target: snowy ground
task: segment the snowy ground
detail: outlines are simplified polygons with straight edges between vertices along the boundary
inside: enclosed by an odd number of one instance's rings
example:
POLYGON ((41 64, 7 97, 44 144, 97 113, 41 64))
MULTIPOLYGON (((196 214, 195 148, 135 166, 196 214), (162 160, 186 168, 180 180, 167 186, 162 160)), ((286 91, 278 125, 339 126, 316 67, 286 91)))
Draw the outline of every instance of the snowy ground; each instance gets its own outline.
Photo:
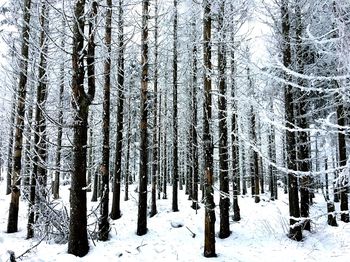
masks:
MULTIPOLYGON (((82 259, 67 254, 67 244, 63 245, 45 243, 43 242, 23 257, 21 261, 66 261, 91 261, 95 262, 112 261, 209 261, 270 261, 350 261, 350 225, 338 221, 339 226, 335 228, 327 225, 325 216, 326 206, 321 195, 316 195, 315 203, 311 210, 313 219, 313 229, 311 233, 304 232, 304 240, 298 243, 291 240, 286 237, 288 222, 288 208, 286 195, 280 194, 280 200, 268 202, 266 197, 259 204, 255 204, 253 197, 239 197, 242 220, 237 223, 231 222, 232 233, 230 237, 223 240, 216 238, 216 250, 219 257, 208 259, 203 257, 203 239, 204 208, 199 209, 197 214, 191 208, 184 191, 179 191, 179 206, 180 212, 175 213, 171 212, 171 198, 158 200, 158 213, 155 217, 148 219, 149 233, 142 237, 135 235, 137 216, 137 194, 131 189, 130 200, 126 202, 122 200, 121 205, 123 215, 119 220, 111 221, 112 227, 110 234, 110 241, 106 242, 90 241, 90 253, 82 259), (175 224, 181 224, 183 227, 173 228, 175 224), (188 228, 196 234, 194 238, 188 228)), ((8 249, 14 251, 17 257, 39 241, 37 240, 25 240, 26 232, 26 216, 27 206, 24 202, 20 202, 20 210, 19 233, 6 234, 7 217, 10 198, 4 194, 5 185, 3 180, 0 184, 0 210, 4 210, 0 213, 0 262, 9 261, 8 249)), ((62 195, 66 194, 63 200, 67 202, 68 196, 68 188, 63 186, 62 195)), ((216 230, 219 230, 219 209, 217 206, 217 223, 216 230)), ((89 201, 89 210, 94 209, 89 201)), ((170 186, 168 196, 171 196, 170 186)), ((218 206, 218 197, 215 202, 218 206)))

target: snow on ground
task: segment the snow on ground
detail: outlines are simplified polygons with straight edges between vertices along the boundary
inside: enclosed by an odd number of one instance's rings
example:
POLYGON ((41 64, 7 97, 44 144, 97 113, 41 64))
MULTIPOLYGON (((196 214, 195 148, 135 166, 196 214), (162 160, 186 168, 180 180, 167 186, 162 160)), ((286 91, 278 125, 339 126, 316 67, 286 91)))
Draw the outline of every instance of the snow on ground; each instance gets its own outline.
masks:
MULTIPOLYGON (((147 219, 149 232, 143 236, 136 236, 137 206, 137 194, 131 185, 130 201, 121 201, 121 208, 123 215, 119 220, 111 221, 110 240, 106 242, 90 241, 90 252, 83 259, 67 254, 67 244, 51 244, 43 242, 20 260, 37 262, 58 261, 70 262, 81 261, 101 262, 106 261, 207 261, 246 261, 251 262, 272 261, 349 261, 350 255, 350 225, 338 221, 339 226, 335 228, 327 225, 326 208, 322 195, 317 194, 311 210, 313 219, 313 229, 311 233, 304 232, 304 240, 300 242, 292 241, 285 236, 288 229, 288 213, 287 196, 280 193, 280 200, 274 201, 268 201, 268 197, 262 197, 263 201, 258 204, 254 203, 254 199, 248 196, 239 198, 242 220, 238 222, 231 222, 232 235, 226 239, 216 239, 216 249, 218 258, 203 258, 203 246, 204 210, 203 205, 197 213, 190 207, 191 203, 183 191, 179 191, 179 206, 180 212, 171 212, 171 187, 168 188, 168 199, 157 200, 158 214, 152 218, 147 219), (189 229, 194 233, 194 238, 189 229)), ((8 249, 14 251, 17 257, 39 241, 37 240, 25 240, 26 232, 26 219, 27 205, 22 200, 20 208, 19 233, 6 234, 8 210, 10 198, 4 194, 5 184, 3 180, 0 184, 0 207, 3 211, 0 215, 0 262, 9 261, 8 249)), ((64 196, 64 200, 68 205, 68 187, 64 186, 60 194, 64 196)), ((219 231, 219 210, 217 206, 216 217, 217 221, 216 230, 219 231)), ((93 210, 97 203, 89 203, 89 210, 93 210)), ((216 204, 218 205, 218 195, 216 195, 216 204)))

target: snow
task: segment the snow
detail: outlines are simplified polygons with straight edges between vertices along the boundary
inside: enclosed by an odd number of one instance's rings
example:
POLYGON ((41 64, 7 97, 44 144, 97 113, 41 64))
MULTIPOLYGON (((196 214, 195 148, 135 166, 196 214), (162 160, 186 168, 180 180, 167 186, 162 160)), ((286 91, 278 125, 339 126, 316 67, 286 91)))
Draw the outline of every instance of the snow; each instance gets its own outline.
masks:
MULTIPOLYGON (((204 204, 197 212, 190 207, 191 203, 183 191, 179 191, 179 212, 171 212, 171 187, 168 188, 168 200, 161 199, 157 201, 158 214, 148 220, 148 233, 143 236, 136 236, 137 206, 137 194, 133 190, 134 184, 130 189, 130 201, 121 201, 122 218, 111 222, 110 240, 106 242, 90 241, 90 251, 85 257, 80 258, 67 254, 67 244, 54 244, 42 242, 35 248, 24 256, 20 261, 33 261, 37 262, 58 261, 72 262, 79 261, 189 261, 270 261, 348 261, 350 254, 350 224, 346 224, 338 220, 338 227, 331 227, 327 225, 326 204, 321 193, 316 193, 315 204, 311 207, 312 227, 312 233, 304 232, 304 241, 296 242, 287 238, 286 234, 288 230, 288 197, 280 191, 279 200, 269 201, 267 195, 261 196, 262 201, 256 205, 250 196, 239 196, 239 202, 242 220, 238 222, 231 222, 232 235, 226 239, 216 238, 216 251, 219 257, 207 259, 203 257, 204 204)), ((0 214, 0 262, 9 261, 9 250, 14 251, 16 256, 20 255, 32 246, 38 243, 39 239, 25 240, 26 232, 26 220, 27 204, 22 200, 20 204, 19 225, 19 232, 11 234, 5 232, 7 223, 8 209, 10 197, 4 195, 5 181, 0 181, 0 208, 5 211, 0 214)), ((68 205, 68 186, 61 186, 61 194, 64 202, 68 205)), ((219 206, 216 210, 216 231, 219 231, 219 206)), ((95 208, 97 204, 88 201, 88 213, 95 208)), ((216 191, 215 201, 218 206, 219 195, 216 191)), ((340 210, 337 202, 336 204, 336 210, 340 210)), ((88 194, 88 199, 92 198, 88 194)))

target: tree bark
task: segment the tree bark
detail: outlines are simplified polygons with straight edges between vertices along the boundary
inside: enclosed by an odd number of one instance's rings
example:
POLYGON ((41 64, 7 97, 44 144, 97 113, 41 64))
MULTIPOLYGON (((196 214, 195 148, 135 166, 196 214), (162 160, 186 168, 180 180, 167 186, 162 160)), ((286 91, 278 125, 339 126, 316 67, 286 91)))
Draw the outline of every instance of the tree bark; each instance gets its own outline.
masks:
MULTIPOLYGON (((111 70, 111 46, 112 24, 112 0, 106 0, 107 7, 105 27, 105 43, 107 50, 106 59, 104 63, 104 84, 103 107, 102 130, 103 141, 102 156, 102 161, 100 170, 101 174, 102 184, 102 194, 100 200, 100 209, 99 228, 99 232, 98 239, 101 241, 107 241, 110 228, 109 221, 109 180, 110 166, 109 168, 110 152, 109 140, 110 132, 110 98, 111 80, 110 76, 111 70)), ((90 37, 91 44, 91 48, 94 48, 93 35, 93 25, 90 21, 89 25, 91 30, 88 35, 91 35, 92 39, 90 37)), ((114 190, 113 194, 117 193, 114 190)))
MULTIPOLYGON (((289 202, 290 224, 289 238, 298 241, 302 241, 302 233, 301 226, 298 220, 300 216, 298 189, 298 180, 294 173, 296 170, 296 143, 295 132, 293 131, 295 118, 294 116, 293 97, 293 93, 292 86, 287 83, 284 87, 285 106, 286 138, 286 155, 288 174, 288 186, 289 202)), ((283 64, 286 68, 290 68, 291 63, 290 29, 289 11, 288 0, 282 0, 281 10, 282 26, 282 48, 283 64)), ((288 83, 292 78, 285 73, 285 79, 288 83)))
POLYGON ((116 152, 115 165, 114 176, 113 193, 113 197, 112 210, 110 215, 112 219, 117 219, 121 217, 120 204, 120 188, 122 168, 123 130, 124 126, 123 122, 124 112, 123 114, 124 106, 124 44, 123 19, 123 9, 122 5, 123 1, 119 0, 118 31, 118 65, 117 78, 118 94, 117 117, 117 131, 116 152))
MULTIPOLYGON (((310 153, 309 136, 306 130, 308 128, 308 124, 306 116, 308 112, 306 103, 301 90, 298 90, 299 102, 296 106, 298 115, 300 131, 298 133, 298 154, 299 170, 306 173, 310 171, 310 165, 309 161, 310 157, 310 153)), ((303 229, 310 231, 311 229, 311 222, 309 216, 310 195, 309 192, 310 183, 310 179, 308 175, 304 175, 301 177, 300 198, 300 214, 304 221, 303 225, 303 229)), ((302 35, 303 29, 301 9, 300 3, 295 5, 296 27, 296 60, 297 72, 304 75, 304 67, 303 54, 302 45, 303 47, 302 39, 302 35)), ((305 84, 302 79, 298 79, 298 86, 304 86, 305 84)))
POLYGON ((147 195, 148 173, 148 132, 147 128, 148 118, 148 79, 149 75, 148 68, 148 32, 149 10, 149 0, 142 0, 142 24, 141 47, 141 97, 140 112, 141 116, 140 129, 140 154, 139 189, 138 218, 137 223, 137 235, 141 236, 147 233, 147 195))
POLYGON ((18 92, 17 101, 17 112, 15 129, 14 144, 14 148, 12 160, 13 160, 13 164, 11 176, 11 199, 10 203, 7 230, 8 233, 18 232, 18 218, 19 204, 20 190, 18 187, 18 182, 20 178, 23 141, 24 120, 26 95, 27 79, 28 68, 29 48, 30 19, 31 15, 30 13, 31 7, 31 0, 25 0, 24 3, 23 22, 22 31, 22 40, 20 64, 20 71, 18 87, 17 92, 18 92))
MULTIPOLYGON (((87 254, 89 249, 87 233, 86 185, 87 141, 88 119, 89 106, 93 100, 95 93, 95 85, 89 85, 86 93, 84 89, 84 60, 86 56, 84 53, 84 48, 85 0, 81 0, 76 2, 74 9, 73 41, 72 64, 72 90, 74 114, 73 137, 73 158, 71 178, 70 201, 71 205, 70 210, 70 223, 69 230, 68 253, 77 256, 82 257, 87 254)), ((93 12, 97 13, 97 3, 93 1, 93 12)), ((89 63, 87 65, 91 66, 94 64, 89 63)))
POLYGON ((157 123, 158 118, 157 114, 158 106, 158 98, 157 100, 158 94, 158 1, 156 0, 154 4, 155 4, 155 24, 154 39, 155 43, 154 60, 154 91, 153 89, 154 94, 153 115, 153 144, 152 175, 152 184, 151 201, 151 205, 150 218, 157 214, 156 197, 157 184, 158 176, 158 138, 157 134, 158 130, 158 121, 157 123))
POLYGON ((45 187, 46 183, 46 160, 47 156, 46 143, 46 123, 44 113, 47 94, 47 63, 46 59, 48 52, 47 36, 46 38, 48 26, 48 10, 45 2, 43 1, 40 19, 41 30, 40 37, 40 51, 39 73, 38 77, 39 81, 37 89, 36 107, 35 114, 34 148, 33 167, 33 171, 31 179, 30 188, 29 209, 27 229, 27 239, 34 237, 34 219, 36 210, 33 208, 37 201, 40 205, 40 200, 46 196, 45 187), (36 189, 39 185, 39 191, 37 194, 36 189))
POLYGON ((229 216, 230 201, 229 194, 229 187, 228 164, 229 159, 228 148, 227 112, 227 101, 226 94, 227 90, 226 77, 226 50, 224 22, 225 8, 225 1, 221 1, 219 8, 218 21, 218 32, 220 41, 218 45, 218 63, 219 85, 219 90, 218 107, 219 111, 218 115, 219 127, 219 166, 220 188, 220 200, 219 204, 220 210, 220 227, 219 238, 226 238, 230 235, 229 216))
POLYGON ((197 89, 198 91, 198 50, 197 33, 196 29, 197 27, 197 18, 194 14, 195 10, 195 2, 192 0, 193 20, 191 24, 193 38, 192 55, 192 59, 191 72, 192 76, 191 83, 191 95, 190 110, 192 114, 191 116, 190 131, 189 137, 190 139, 190 154, 191 162, 190 166, 191 170, 190 172, 191 178, 191 187, 190 191, 191 191, 192 208, 197 210, 201 207, 198 204, 198 184, 199 180, 198 161, 198 136, 197 132, 198 120, 197 89))
POLYGON ((203 4, 204 8, 203 27, 203 51, 204 73, 204 98, 203 113, 204 117, 203 130, 204 156, 204 196, 205 210, 204 253, 204 257, 216 257, 215 246, 215 223, 216 219, 215 214, 215 210, 213 183, 214 183, 213 174, 213 143, 210 125, 212 118, 212 105, 211 88, 212 88, 211 77, 212 70, 211 57, 211 4, 209 0, 204 0, 203 4))
POLYGON ((177 115, 178 110, 177 99, 178 79, 177 50, 177 44, 178 38, 177 40, 178 21, 177 0, 174 0, 173 5, 174 3, 174 10, 173 31, 173 35, 174 33, 173 40, 173 174, 172 185, 173 183, 172 202, 172 208, 173 212, 179 211, 178 206, 178 183, 179 183, 178 164, 178 113, 177 115))
MULTIPOLYGON (((62 143, 63 127, 62 129, 63 121, 63 102, 64 98, 65 78, 65 59, 63 58, 60 65, 60 80, 59 103, 58 123, 57 140, 56 155, 55 162, 55 166, 57 170, 56 170, 54 174, 53 195, 54 199, 58 199, 59 197, 60 174, 61 164, 61 157, 62 143)), ((64 50, 65 48, 65 25, 66 27, 65 19, 62 19, 62 27, 63 33, 61 37, 61 49, 64 50)))

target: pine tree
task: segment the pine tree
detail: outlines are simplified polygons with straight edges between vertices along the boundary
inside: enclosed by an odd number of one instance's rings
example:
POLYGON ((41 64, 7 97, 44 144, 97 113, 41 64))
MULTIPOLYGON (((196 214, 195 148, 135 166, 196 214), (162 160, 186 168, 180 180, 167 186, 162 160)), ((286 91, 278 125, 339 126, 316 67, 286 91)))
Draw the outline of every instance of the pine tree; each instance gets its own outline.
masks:
MULTIPOLYGON (((69 238, 68 245, 68 253, 81 257, 87 254, 89 249, 87 233, 86 186, 87 141, 88 120, 89 106, 95 97, 95 87, 90 85, 86 93, 84 89, 84 60, 86 56, 84 48, 84 36, 85 14, 85 0, 75 2, 74 11, 73 41, 72 64, 72 90, 74 114, 73 137, 73 156, 71 176, 70 201, 70 213, 69 238)), ((97 3, 93 2, 92 12, 96 15, 97 11, 97 3)), ((92 65, 89 61, 87 65, 92 65)))
POLYGON ((30 36, 31 0, 24 0, 23 16, 22 37, 20 65, 21 65, 20 69, 18 86, 17 93, 17 109, 15 125, 14 144, 14 149, 12 159, 13 162, 11 178, 11 196, 7 228, 8 233, 18 232, 18 220, 19 204, 20 190, 18 186, 18 182, 20 178, 21 170, 21 166, 23 142, 24 121, 27 80, 28 70, 29 40, 30 36))
MULTIPOLYGON (((300 216, 298 189, 298 181, 296 175, 292 172, 296 172, 296 149, 295 151, 296 143, 295 132, 293 131, 295 118, 294 117, 293 90, 291 84, 286 84, 284 88, 286 133, 286 157, 288 172, 288 185, 289 203, 290 225, 289 237, 297 241, 302 240, 302 235, 301 226, 297 220, 300 216)), ((288 0, 282 0, 281 5, 282 31, 282 48, 283 64, 286 68, 290 67, 292 57, 290 39, 290 24, 289 15, 290 9, 288 0)), ((291 77, 285 73, 285 80, 289 83, 291 77)))
POLYGON ((218 105, 219 113, 218 117, 219 123, 219 165, 220 187, 220 227, 219 238, 226 238, 230 235, 229 216, 229 209, 230 205, 229 190, 228 161, 229 161, 228 146, 227 114, 227 105, 226 92, 227 88, 226 79, 226 50, 224 22, 225 8, 225 1, 221 0, 220 4, 218 18, 218 32, 219 36, 218 53, 218 57, 219 89, 220 95, 218 99, 218 105))
POLYGON ((211 4, 209 0, 204 0, 203 4, 204 8, 203 29, 203 51, 204 73, 204 99, 203 112, 204 116, 203 129, 204 157, 204 196, 205 210, 204 253, 204 257, 216 257, 215 246, 215 223, 216 219, 215 214, 214 192, 213 187, 214 182, 213 173, 213 144, 210 124, 212 120, 212 103, 211 90, 212 86, 211 79, 212 68, 211 59, 211 28, 212 24, 211 17, 211 4))
POLYGON ((148 32, 149 10, 149 0, 142 0, 142 24, 141 47, 141 67, 142 65, 141 74, 141 99, 140 112, 141 116, 140 129, 141 134, 140 139, 140 154, 139 189, 138 216, 137 225, 137 235, 141 236, 147 233, 147 195, 148 173, 148 141, 147 143, 148 136, 147 131, 148 113, 148 109, 147 105, 148 101, 148 79, 149 75, 148 68, 148 32))
POLYGON ((124 101, 125 97, 124 92, 124 50, 125 48, 123 26, 123 6, 122 8, 123 1, 119 0, 119 4, 118 9, 119 13, 118 18, 118 55, 117 78, 118 97, 117 100, 117 132, 116 147, 115 168, 114 173, 113 196, 112 209, 110 215, 112 219, 117 219, 121 217, 120 204, 120 188, 122 168, 122 160, 123 138, 123 130, 124 126, 123 122, 124 112, 123 114, 124 106, 124 101))
POLYGON ((153 89, 154 94, 153 117, 153 144, 152 175, 152 186, 151 201, 151 205, 150 218, 157 214, 156 199, 156 194, 158 175, 158 167, 159 163, 158 158, 158 134, 157 136, 158 128, 157 118, 158 102, 158 98, 157 100, 158 94, 158 2, 159 1, 155 0, 155 23, 154 40, 155 44, 154 59, 154 91, 153 89))
MULTIPOLYGON (((108 234, 110 229, 109 222, 109 172, 110 148, 109 144, 110 128, 110 99, 111 79, 110 75, 111 71, 111 46, 112 24, 112 0, 106 0, 107 8, 105 27, 105 44, 107 48, 107 55, 106 59, 104 63, 104 86, 103 107, 102 128, 103 132, 102 137, 103 135, 102 161, 100 170, 101 174, 102 184, 102 194, 100 200, 100 207, 99 230, 99 240, 104 241, 108 240, 108 234)), ((93 35, 92 31, 88 33, 92 36, 93 35)), ((96 43, 92 42, 91 44, 93 45, 96 43)), ((92 40, 90 37, 90 41, 92 40)))
POLYGON ((178 20, 177 0, 174 0, 174 9, 173 32, 173 89, 173 175, 173 181, 172 204, 172 210, 175 212, 179 211, 178 206, 178 185, 179 181, 178 164, 178 100, 177 96, 178 90, 178 65, 177 56, 178 58, 177 50, 178 38, 177 40, 178 20))

